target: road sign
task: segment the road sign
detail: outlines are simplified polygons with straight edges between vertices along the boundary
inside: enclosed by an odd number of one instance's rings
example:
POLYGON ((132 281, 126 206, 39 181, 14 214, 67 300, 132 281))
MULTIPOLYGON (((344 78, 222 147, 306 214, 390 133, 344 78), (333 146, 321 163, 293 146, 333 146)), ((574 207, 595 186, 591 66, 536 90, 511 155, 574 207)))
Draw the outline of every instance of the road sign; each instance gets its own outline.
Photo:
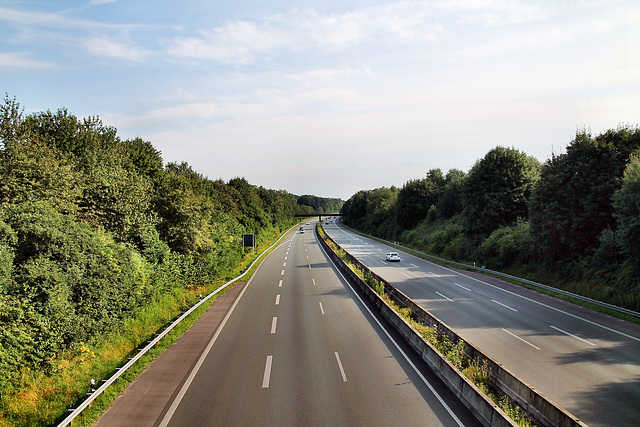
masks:
POLYGON ((242 241, 243 247, 248 247, 255 248, 255 234, 243 234, 242 237, 242 241))

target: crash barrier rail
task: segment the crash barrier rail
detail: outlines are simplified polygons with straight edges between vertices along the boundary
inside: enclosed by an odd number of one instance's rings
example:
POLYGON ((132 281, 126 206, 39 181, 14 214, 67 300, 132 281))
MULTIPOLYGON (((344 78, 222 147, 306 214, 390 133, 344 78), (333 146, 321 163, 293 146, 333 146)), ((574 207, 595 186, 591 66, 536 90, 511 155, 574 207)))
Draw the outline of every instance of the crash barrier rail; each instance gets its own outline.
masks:
POLYGON ((341 223, 340 225, 355 233, 371 238, 392 246, 399 248, 403 251, 411 253, 419 257, 426 258, 440 263, 444 263, 471 270, 487 273, 530 285, 536 287, 585 302, 620 313, 640 318, 640 312, 632 310, 590 298, 554 287, 530 280, 511 275, 498 271, 489 269, 485 267, 479 267, 466 264, 441 258, 421 252, 417 250, 403 246, 395 242, 388 241, 375 236, 359 232, 341 223))
MULTIPOLYGON (((319 240, 337 266, 374 304, 385 318, 402 334, 411 346, 474 415, 484 426, 513 426, 513 422, 504 412, 448 361, 428 342, 403 319, 340 258, 320 235, 319 240)), ((487 363, 490 373, 492 387, 515 401, 536 424, 546 427, 572 427, 576 426, 587 427, 584 423, 525 383, 492 359, 470 344, 465 342, 465 353, 468 358, 480 364, 487 363)), ((461 338, 445 324, 418 305, 351 255, 345 251, 350 262, 383 285, 385 292, 399 305, 410 309, 411 315, 417 321, 436 329, 438 333, 446 335, 452 344, 456 345, 461 338)), ((327 236, 327 240, 340 247, 331 237, 327 236)))
POLYGON ((287 230, 275 243, 260 253, 252 263, 247 267, 243 273, 225 283, 207 295, 172 322, 160 333, 152 340, 123 366, 119 368, 116 368, 116 372, 107 380, 103 380, 103 384, 97 389, 89 394, 87 398, 76 409, 70 409, 71 412, 57 427, 63 427, 68 425, 101 394, 140 358, 152 348, 176 326, 194 311, 212 297, 222 290, 246 275, 260 258, 275 246, 294 228, 299 225, 296 225, 287 230))

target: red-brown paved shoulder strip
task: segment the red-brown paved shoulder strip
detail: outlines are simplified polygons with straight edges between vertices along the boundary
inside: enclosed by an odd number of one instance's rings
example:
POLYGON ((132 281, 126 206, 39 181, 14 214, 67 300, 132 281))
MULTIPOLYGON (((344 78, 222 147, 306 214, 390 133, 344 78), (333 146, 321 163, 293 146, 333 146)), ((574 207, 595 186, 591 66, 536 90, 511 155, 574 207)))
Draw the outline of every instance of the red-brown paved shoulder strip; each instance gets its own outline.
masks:
POLYGON ((228 311, 246 284, 246 282, 241 282, 234 285, 220 296, 202 316, 170 347, 165 351, 144 370, 135 381, 131 383, 112 405, 98 420, 95 425, 99 427, 128 426, 136 427, 156 425, 196 363, 207 345, 217 330, 228 311))

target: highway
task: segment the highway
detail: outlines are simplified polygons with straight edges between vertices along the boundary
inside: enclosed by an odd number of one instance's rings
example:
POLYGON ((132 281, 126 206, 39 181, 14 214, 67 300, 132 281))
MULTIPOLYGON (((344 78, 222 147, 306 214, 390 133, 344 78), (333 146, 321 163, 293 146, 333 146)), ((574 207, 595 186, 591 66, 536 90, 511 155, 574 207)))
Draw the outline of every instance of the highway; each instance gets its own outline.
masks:
POLYGON ((625 426, 640 425, 640 325, 613 318, 488 276, 446 268, 351 232, 333 220, 325 221, 325 231, 342 247, 421 306, 446 324, 467 341, 501 364, 517 376, 590 426, 625 426), (386 262, 385 253, 389 251, 400 251, 401 261, 397 263, 386 262))
POLYGON ((97 425, 119 424, 169 426, 254 425, 287 426, 291 425, 408 426, 478 426, 478 422, 450 392, 393 333, 387 333, 333 266, 316 240, 313 222, 304 227, 306 233, 291 232, 265 260, 239 294, 234 304, 193 367, 165 395, 158 410, 144 421, 135 415, 144 404, 142 394, 162 388, 161 375, 154 375, 156 361, 148 369, 146 379, 134 382, 143 384, 138 392, 124 393, 97 425), (127 396, 133 396, 136 403, 126 404, 127 396))

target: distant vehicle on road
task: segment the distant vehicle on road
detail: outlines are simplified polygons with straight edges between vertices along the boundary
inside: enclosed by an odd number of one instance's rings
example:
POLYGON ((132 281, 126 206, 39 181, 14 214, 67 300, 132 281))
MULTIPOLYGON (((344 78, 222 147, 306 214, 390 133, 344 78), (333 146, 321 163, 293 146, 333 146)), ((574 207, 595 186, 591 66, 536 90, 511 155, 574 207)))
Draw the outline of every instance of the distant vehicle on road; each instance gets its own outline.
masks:
POLYGON ((300 227, 299 230, 300 233, 303 234, 305 233, 304 228, 305 227, 300 227))
POLYGON ((388 252, 386 255, 386 261, 393 262, 400 262, 401 260, 399 254, 396 252, 388 252))

